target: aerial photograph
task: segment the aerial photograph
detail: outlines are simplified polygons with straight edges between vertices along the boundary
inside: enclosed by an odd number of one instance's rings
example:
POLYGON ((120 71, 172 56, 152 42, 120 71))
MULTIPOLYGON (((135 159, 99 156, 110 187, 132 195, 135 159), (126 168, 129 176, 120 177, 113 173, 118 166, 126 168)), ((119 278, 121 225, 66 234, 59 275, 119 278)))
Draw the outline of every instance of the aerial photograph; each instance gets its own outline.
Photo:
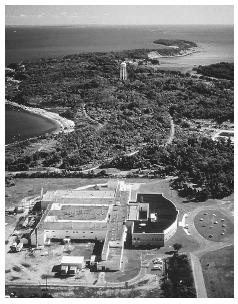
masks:
POLYGON ((47 5, 4 5, 5 25, 5 244, 5 298, 230 298, 235 299, 234 282, 234 5, 150 5, 142 4, 90 5, 52 4, 47 5))

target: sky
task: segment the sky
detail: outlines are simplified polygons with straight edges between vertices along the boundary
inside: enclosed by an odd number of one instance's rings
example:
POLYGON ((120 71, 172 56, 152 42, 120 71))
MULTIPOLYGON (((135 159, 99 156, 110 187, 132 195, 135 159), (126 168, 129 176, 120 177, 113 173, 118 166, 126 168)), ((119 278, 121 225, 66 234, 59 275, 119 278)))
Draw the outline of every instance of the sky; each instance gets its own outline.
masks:
POLYGON ((5 24, 8 25, 83 25, 91 24, 98 25, 119 25, 170 24, 234 24, 233 6, 229 5, 173 5, 165 6, 167 5, 121 5, 97 5, 92 5, 88 6, 84 5, 67 5, 69 6, 61 5, 5 5, 5 24))

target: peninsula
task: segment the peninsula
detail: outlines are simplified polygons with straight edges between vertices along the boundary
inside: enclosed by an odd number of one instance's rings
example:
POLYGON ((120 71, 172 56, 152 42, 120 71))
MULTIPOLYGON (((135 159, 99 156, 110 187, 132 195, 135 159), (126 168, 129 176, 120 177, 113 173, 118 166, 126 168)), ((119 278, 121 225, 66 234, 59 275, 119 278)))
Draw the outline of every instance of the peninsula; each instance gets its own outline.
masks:
POLYGON ((202 75, 160 70, 158 61, 151 53, 161 56, 177 56, 189 54, 195 46, 191 41, 157 40, 158 48, 153 50, 136 50, 102 53, 88 53, 48 58, 10 65, 6 71, 7 77, 6 99, 8 105, 56 120, 61 127, 60 131, 6 145, 6 262, 6 293, 12 297, 112 297, 206 297, 219 296, 221 288, 225 288, 225 297, 233 297, 233 197, 234 177, 233 114, 234 82, 230 79, 217 78, 219 67, 225 64, 198 68, 202 75), (126 77, 120 77, 120 68, 122 61, 126 77), (122 181, 122 177, 132 179, 122 181), (211 247, 215 252, 210 253, 211 247))
MULTIPOLYGON (((217 142, 218 138, 213 136, 220 131, 231 131, 233 119, 233 102, 234 86, 233 81, 194 75, 159 70, 157 61, 150 59, 146 49, 116 52, 75 54, 62 57, 44 58, 35 62, 27 61, 20 65, 9 65, 15 72, 8 71, 16 81, 6 91, 6 99, 36 113, 55 119, 60 123, 62 132, 9 145, 6 149, 6 170, 19 177, 42 176, 78 176, 82 177, 107 176, 110 167, 125 171, 125 175, 129 177, 145 176, 158 177, 173 175, 178 176, 173 185, 185 196, 189 195, 198 199, 210 197, 223 197, 233 192, 233 179, 231 172, 233 165, 233 146, 229 136, 228 144, 217 142), (124 59, 127 63, 127 80, 119 80, 120 64, 124 59), (209 120, 210 128, 204 132, 204 127, 209 120), (211 171, 218 178, 215 186, 211 171), (187 158, 188 152, 193 166, 192 170, 187 158), (220 154, 219 167, 213 166, 218 160, 220 154), (202 164, 205 159, 208 165, 202 164), (176 163, 173 159, 180 159, 176 163)), ((195 47, 195 43, 182 40, 168 40, 160 39, 156 41, 170 52, 185 51, 195 47)), ((156 51, 161 52, 161 46, 156 51)))

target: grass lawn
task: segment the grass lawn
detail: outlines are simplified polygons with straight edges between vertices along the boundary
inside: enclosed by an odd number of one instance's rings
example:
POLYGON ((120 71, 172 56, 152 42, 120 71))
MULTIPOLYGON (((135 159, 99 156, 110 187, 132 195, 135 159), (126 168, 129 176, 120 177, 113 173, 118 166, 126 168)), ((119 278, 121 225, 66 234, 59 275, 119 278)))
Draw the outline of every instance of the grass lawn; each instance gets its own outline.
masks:
POLYGON ((204 255, 200 259, 203 271, 204 278, 207 290, 208 297, 213 298, 230 298, 234 297, 234 246, 229 246, 216 251, 209 252, 204 255))
MULTIPOLYGON (((178 243, 182 245, 180 252, 191 252, 199 248, 199 244, 197 242, 193 237, 193 236, 185 234, 184 229, 183 231, 182 227, 177 227, 177 230, 174 236, 168 240, 166 244, 167 246, 171 246, 176 243, 178 243)), ((171 247, 170 251, 172 249, 171 247)), ((162 247, 161 249, 163 249, 162 247)))
POLYGON ((196 228, 201 235, 205 238, 211 241, 219 242, 220 241, 224 241, 229 235, 233 233, 233 225, 227 216, 217 210, 205 210, 207 211, 202 211, 198 213, 195 217, 194 222, 196 228))

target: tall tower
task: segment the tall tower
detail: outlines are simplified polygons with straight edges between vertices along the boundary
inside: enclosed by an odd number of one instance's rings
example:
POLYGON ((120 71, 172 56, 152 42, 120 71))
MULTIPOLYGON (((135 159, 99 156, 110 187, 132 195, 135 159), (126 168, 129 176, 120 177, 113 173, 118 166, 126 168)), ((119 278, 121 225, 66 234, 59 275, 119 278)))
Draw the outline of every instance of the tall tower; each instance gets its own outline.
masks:
POLYGON ((125 61, 124 61, 123 61, 120 66, 120 79, 125 80, 127 79, 126 63, 125 61))

